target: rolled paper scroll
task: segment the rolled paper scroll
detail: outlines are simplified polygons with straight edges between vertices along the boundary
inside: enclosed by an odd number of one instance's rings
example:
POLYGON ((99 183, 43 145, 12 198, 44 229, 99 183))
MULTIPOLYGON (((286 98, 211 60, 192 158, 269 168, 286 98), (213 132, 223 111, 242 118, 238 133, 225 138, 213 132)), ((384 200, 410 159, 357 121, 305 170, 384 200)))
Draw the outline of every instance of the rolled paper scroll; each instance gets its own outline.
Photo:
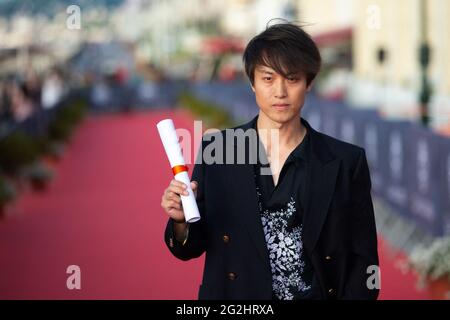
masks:
POLYGON ((190 179, 188 175, 188 170, 181 152, 181 149, 172 119, 166 119, 161 121, 157 124, 157 128, 171 167, 175 179, 184 183, 187 187, 186 191, 190 194, 186 196, 181 195, 181 198, 185 219, 189 224, 200 220, 200 215, 194 194, 190 184, 190 179))

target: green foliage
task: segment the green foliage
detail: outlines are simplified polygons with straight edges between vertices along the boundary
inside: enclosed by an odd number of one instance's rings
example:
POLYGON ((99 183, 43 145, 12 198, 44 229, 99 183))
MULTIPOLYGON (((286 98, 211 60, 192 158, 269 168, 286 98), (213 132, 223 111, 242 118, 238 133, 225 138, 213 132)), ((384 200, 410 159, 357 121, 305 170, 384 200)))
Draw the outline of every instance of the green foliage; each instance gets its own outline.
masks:
POLYGON ((53 177, 53 173, 49 168, 45 166, 40 162, 36 162, 26 169, 25 174, 27 178, 31 181, 36 182, 46 182, 52 179, 53 177))
POLYGON ((219 129, 233 126, 233 122, 229 114, 220 107, 211 103, 201 100, 189 93, 181 93, 179 100, 179 104, 191 111, 195 115, 200 117, 209 124, 207 125, 219 129))
POLYGON ((50 147, 50 141, 48 137, 44 135, 36 137, 32 140, 34 140, 36 150, 39 154, 43 154, 47 153, 50 147))
POLYGON ((10 175, 17 175, 20 169, 32 163, 37 159, 39 155, 48 154, 57 157, 61 154, 60 142, 68 141, 76 125, 82 121, 87 111, 87 103, 82 100, 76 100, 58 110, 56 117, 49 125, 48 134, 36 137, 32 137, 20 130, 17 130, 0 140, 0 171, 10 175))
POLYGON ((54 159, 59 159, 61 158, 63 154, 65 149, 63 144, 60 142, 51 142, 50 145, 49 145, 46 153, 54 159))
POLYGON ((86 113, 87 107, 86 103, 82 100, 78 100, 71 103, 70 105, 64 106, 59 110, 56 117, 52 122, 49 127, 49 136, 51 140, 60 141, 68 141, 70 138, 76 125, 80 123, 83 119, 86 113))
POLYGON ((0 166, 2 170, 6 173, 11 174, 16 174, 19 168, 23 166, 31 163, 37 158, 38 152, 38 148, 35 142, 31 137, 27 135, 22 131, 18 130, 9 135, 0 141, 0 166))
POLYGON ((65 107, 63 107, 60 111, 59 116, 62 120, 72 124, 72 125, 76 125, 80 123, 83 119, 85 115, 87 108, 87 107, 86 103, 82 100, 76 100, 69 105, 65 107))
POLYGON ((420 275, 423 281, 426 279, 437 279, 443 277, 447 277, 450 281, 450 237, 437 238, 430 246, 418 246, 414 248, 410 256, 410 264, 420 275))
POLYGON ((50 124, 49 129, 49 136, 51 140, 62 141, 68 141, 73 131, 73 125, 69 122, 61 118, 57 118, 50 124))
POLYGON ((16 194, 16 192, 12 185, 10 184, 0 176, 0 205, 3 205, 11 201, 15 198, 16 194))

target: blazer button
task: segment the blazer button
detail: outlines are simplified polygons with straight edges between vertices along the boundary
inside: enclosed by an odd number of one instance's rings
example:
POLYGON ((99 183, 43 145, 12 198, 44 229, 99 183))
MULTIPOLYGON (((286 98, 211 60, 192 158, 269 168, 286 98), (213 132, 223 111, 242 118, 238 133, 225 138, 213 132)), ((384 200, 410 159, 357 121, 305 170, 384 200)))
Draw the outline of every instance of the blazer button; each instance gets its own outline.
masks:
POLYGON ((228 235, 224 235, 223 237, 223 241, 224 243, 228 243, 230 241, 230 237, 228 235))
POLYGON ((170 238, 169 241, 169 247, 173 248, 174 246, 173 238, 170 238))
POLYGON ((325 260, 330 261, 332 259, 331 256, 327 256, 326 255, 325 260))
POLYGON ((334 293, 334 289, 332 288, 331 287, 328 291, 329 294, 333 294, 334 293))
POLYGON ((229 274, 228 272, 228 279, 231 280, 235 280, 237 276, 234 272, 230 272, 229 274))

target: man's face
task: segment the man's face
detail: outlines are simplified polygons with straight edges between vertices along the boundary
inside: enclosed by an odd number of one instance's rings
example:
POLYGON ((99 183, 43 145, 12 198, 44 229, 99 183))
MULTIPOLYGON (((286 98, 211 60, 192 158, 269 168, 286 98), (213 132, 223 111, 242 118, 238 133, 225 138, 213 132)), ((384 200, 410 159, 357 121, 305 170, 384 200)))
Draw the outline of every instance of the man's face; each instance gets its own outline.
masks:
POLYGON ((257 66, 255 70, 254 79, 254 84, 251 88, 255 93, 257 103, 260 109, 260 116, 266 117, 279 124, 284 124, 289 122, 294 118, 298 117, 301 109, 304 103, 306 92, 310 89, 307 85, 306 76, 301 73, 288 75, 286 78, 275 72, 272 68, 265 66, 257 66))

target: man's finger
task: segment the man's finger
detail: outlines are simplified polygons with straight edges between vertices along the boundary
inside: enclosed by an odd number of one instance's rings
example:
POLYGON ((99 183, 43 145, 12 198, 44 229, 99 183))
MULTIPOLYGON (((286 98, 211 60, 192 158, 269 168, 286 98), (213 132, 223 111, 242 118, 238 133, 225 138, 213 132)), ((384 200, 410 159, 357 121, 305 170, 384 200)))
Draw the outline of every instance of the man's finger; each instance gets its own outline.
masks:
POLYGON ((178 210, 180 210, 181 209, 181 205, 172 200, 169 200, 169 208, 174 208, 178 210))
POLYGON ((179 194, 172 192, 170 192, 168 196, 168 199, 176 201, 177 203, 181 202, 181 198, 180 198, 179 194))
POLYGON ((174 179, 173 179, 170 184, 172 185, 170 186, 178 187, 184 189, 186 188, 186 185, 183 183, 174 179))

